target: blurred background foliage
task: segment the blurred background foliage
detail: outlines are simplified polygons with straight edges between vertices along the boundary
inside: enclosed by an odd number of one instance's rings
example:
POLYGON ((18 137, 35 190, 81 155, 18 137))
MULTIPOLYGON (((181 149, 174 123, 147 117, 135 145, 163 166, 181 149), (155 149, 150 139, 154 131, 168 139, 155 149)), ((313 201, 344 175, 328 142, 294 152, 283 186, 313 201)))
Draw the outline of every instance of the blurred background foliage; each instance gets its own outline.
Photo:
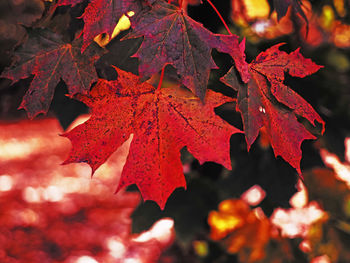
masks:
MULTIPOLYGON (((86 106, 65 96, 67 89, 62 81, 57 88, 48 116, 39 116, 33 123, 27 122, 25 112, 17 109, 30 81, 26 78, 11 86, 8 79, 0 79, 0 203, 1 207, 0 222, 1 262, 74 262, 82 263, 99 262, 290 262, 350 262, 350 144, 350 101, 350 0, 319 0, 301 1, 301 12, 291 8, 278 20, 276 0, 212 0, 229 25, 232 32, 246 39, 247 62, 252 61, 260 52, 275 44, 285 42, 283 49, 289 52, 300 47, 302 55, 325 67, 313 75, 302 79, 286 78, 287 84, 309 102, 326 122, 326 133, 316 141, 307 141, 302 144, 303 156, 301 164, 303 179, 298 178, 296 171, 281 159, 275 158, 263 130, 248 154, 243 135, 232 136, 231 141, 232 172, 212 162, 200 165, 184 148, 182 154, 183 167, 188 186, 187 190, 177 189, 169 199, 163 212, 154 202, 141 202, 136 188, 130 187, 127 192, 114 195, 123 161, 117 156, 91 181, 84 165, 59 166, 68 152, 69 142, 56 135, 68 128, 77 117, 88 112, 86 106), (73 183, 86 186, 69 191, 63 190, 73 183), (171 218, 164 224, 156 224, 161 218, 171 218), (157 225, 165 237, 152 230, 157 225), (59 124, 51 118, 58 118, 59 124)), ((26 37, 25 27, 48 27, 70 39, 84 26, 80 17, 88 1, 71 7, 53 8, 51 1, 35 0, 1 0, 0 5, 0 71, 12 63, 14 51, 26 37)), ((99 76, 108 79, 115 78, 110 63, 137 75, 137 59, 130 57, 140 45, 140 40, 119 41, 127 33, 125 24, 116 30, 112 40, 100 35, 96 41, 110 51, 96 63, 99 76)), ((206 1, 189 0, 183 2, 188 14, 213 32, 227 34, 218 17, 206 1)), ((235 92, 218 81, 232 65, 231 57, 213 50, 213 56, 220 69, 212 70, 209 87, 235 97, 235 92)), ((240 116, 232 110, 232 105, 225 105, 217 109, 218 114, 238 127, 242 127, 240 116)), ((164 84, 170 83, 178 78, 170 66, 167 70, 171 77, 164 80, 164 84)))

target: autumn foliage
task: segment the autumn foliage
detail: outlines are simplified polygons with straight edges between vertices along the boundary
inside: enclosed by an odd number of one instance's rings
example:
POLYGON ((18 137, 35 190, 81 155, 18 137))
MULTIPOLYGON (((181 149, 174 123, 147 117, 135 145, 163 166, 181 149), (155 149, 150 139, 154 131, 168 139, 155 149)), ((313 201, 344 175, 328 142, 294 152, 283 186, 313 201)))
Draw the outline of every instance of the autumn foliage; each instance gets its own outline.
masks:
MULTIPOLYGON (((4 247, 0 252, 23 262, 71 262, 85 255, 82 251, 90 251, 88 255, 101 262, 121 262, 133 253, 146 262, 173 260, 174 244, 168 258, 160 254, 173 243, 174 235, 172 225, 166 243, 154 237, 142 242, 131 230, 131 215, 139 203, 138 193, 124 192, 135 184, 144 201, 153 200, 157 205, 153 210, 175 218, 166 208, 174 206, 174 194, 195 187, 192 182, 199 181, 202 188, 214 192, 212 202, 195 195, 193 206, 206 202, 198 213, 198 221, 205 222, 207 241, 193 243, 193 253, 205 259, 210 241, 218 245, 229 255, 236 254, 239 262, 293 262, 299 259, 293 254, 294 244, 289 239, 299 238, 301 250, 309 261, 325 254, 333 262, 346 262, 349 258, 345 245, 339 252, 333 248, 342 243, 330 214, 342 212, 337 220, 338 228, 348 232, 348 211, 341 206, 349 199, 346 181, 348 172, 336 155, 332 163, 325 140, 311 144, 327 133, 328 120, 332 128, 332 114, 343 114, 349 93, 336 90, 332 92, 341 94, 341 110, 331 112, 332 96, 316 101, 317 93, 313 81, 320 76, 331 79, 327 66, 331 65, 342 76, 336 81, 345 87, 349 81, 345 73, 350 69, 350 63, 345 54, 350 46, 349 3, 344 0, 335 0, 317 4, 306 0, 232 0, 228 1, 194 0, 36 0, 29 2, 6 0, 14 13, 33 9, 28 16, 7 16, 0 24, 6 57, 0 66, 0 94, 14 93, 21 101, 16 105, 4 95, 0 100, 0 115, 13 106, 24 110, 33 123, 23 121, 17 128, 39 132, 42 124, 46 133, 56 133, 60 143, 51 137, 53 152, 58 151, 57 156, 48 160, 50 169, 54 160, 70 173, 79 162, 90 165, 89 175, 118 173, 118 177, 108 179, 100 194, 116 193, 117 201, 101 200, 85 191, 64 193, 70 198, 70 204, 53 206, 45 202, 62 202, 50 200, 51 184, 41 185, 30 177, 23 187, 31 192, 19 199, 20 187, 6 189, 2 203, 9 215, 20 212, 19 221, 12 222, 6 215, 0 217, 5 231, 0 240, 4 247), (249 168, 245 174, 253 174, 263 184, 260 174, 271 172, 291 174, 290 192, 283 193, 290 199, 296 182, 300 193, 307 188, 309 199, 299 206, 291 204, 279 209, 280 203, 273 201, 263 209, 257 206, 264 198, 253 204, 248 196, 250 183, 237 180, 243 186, 234 194, 225 190, 235 184, 226 179, 244 166, 249 168), (285 235, 280 218, 310 212, 309 221, 298 224, 305 230, 285 235), (321 157, 334 171, 319 168, 304 170, 312 162, 302 152, 305 148, 321 157), (105 244, 108 230, 119 234, 109 238, 122 243, 124 254, 117 258, 105 244), (328 196, 327 187, 338 192, 335 210, 314 187, 322 188, 328 196), (52 116, 54 112, 64 128, 52 130, 48 126, 58 124, 51 119, 41 123, 43 116, 52 116), (4 240, 19 236, 22 241, 15 247, 6 247, 4 240), (63 234, 71 228, 79 229, 76 239, 71 240, 63 234), (190 10, 210 11, 208 18, 199 19, 190 10), (69 125, 84 111, 90 115, 77 125, 69 125), (118 171, 104 168, 117 157, 118 171), (47 242, 61 253, 50 253, 50 248, 39 249, 47 242), (201 177, 207 166, 219 172, 201 177), (122 229, 112 223, 115 215, 126 227, 122 229), (89 225, 96 222, 102 229, 88 231, 89 225), (30 253, 25 249, 31 239, 36 240, 30 253), (333 238, 334 244, 324 244, 323 236, 333 238), (77 242, 84 239, 82 232, 87 232, 84 249, 77 242), (327 60, 317 55, 329 49, 327 60), (258 163, 249 165, 249 161, 260 155, 258 163), (63 101, 69 101, 71 108, 59 104, 63 101), (206 179, 215 177, 217 181, 212 185, 206 179), (50 214, 41 213, 49 206, 50 214), (207 21, 215 21, 213 29, 207 21), (270 152, 276 158, 272 161, 269 156, 270 152), (13 204, 5 204, 8 198, 13 204), (276 246, 278 252, 271 254, 276 246)), ((12 175, 30 167, 37 157, 46 166, 44 147, 41 141, 42 152, 21 161, 19 155, 0 154, 0 179, 12 181, 12 175)), ((24 133, 17 133, 15 128, 5 122, 2 127, 12 132, 0 134, 3 142, 29 136, 24 133)), ((275 180, 265 179, 265 188, 273 187, 275 180)), ((189 203, 179 213, 194 212, 189 203)), ((194 236, 184 237, 184 243, 194 240, 194 236)), ((252 187, 262 196, 265 190, 252 187)), ((18 182, 25 179, 23 175, 16 177, 18 182)), ((327 88, 319 83, 321 92, 327 88)))
MULTIPOLYGON (((181 7, 162 1, 106 1, 90 1, 82 16, 85 25, 81 33, 83 41, 78 36, 70 43, 63 42, 60 35, 46 29, 36 29, 28 32, 28 38, 15 53, 17 58, 11 67, 5 69, 1 76, 15 82, 32 74, 35 76, 21 104, 31 118, 48 110, 57 83, 62 79, 68 87, 69 95, 85 103, 92 111, 92 117, 88 122, 65 135, 72 141, 73 149, 65 163, 85 162, 91 165, 93 173, 132 134, 134 135, 118 189, 131 184, 137 184, 145 200, 155 200, 162 208, 175 187, 186 187, 179 158, 179 152, 184 145, 200 162, 213 161, 221 164, 230 170, 229 142, 231 135, 240 131, 215 116, 213 109, 233 100, 207 90, 210 70, 217 67, 211 56, 212 49, 229 54, 233 59, 234 67, 222 80, 238 92, 237 110, 242 114, 248 149, 258 136, 260 128, 265 127, 276 156, 280 156, 292 165, 300 175, 301 145, 304 139, 316 139, 297 119, 296 115, 303 117, 316 126, 315 120, 324 126, 323 121, 307 102, 283 84, 285 71, 293 76, 304 77, 317 71, 321 68, 309 59, 305 59, 298 50, 288 55, 276 46, 262 53, 248 66, 244 52, 244 40, 240 45, 236 35, 214 34, 186 15, 181 7), (139 77, 123 71, 117 68, 117 79, 110 82, 98 78, 93 64, 105 52, 92 41, 99 34, 106 33, 110 39, 116 22, 122 15, 132 11, 131 32, 122 40, 143 37, 142 44, 134 55, 139 61, 139 77), (164 69, 168 65, 173 66, 179 78, 178 83, 168 88, 161 87, 164 69), (144 81, 161 71, 162 75, 157 89, 144 81), (192 91, 192 95, 183 89, 192 91), (98 82, 90 89, 90 85, 98 82)), ((59 1, 52 4, 54 8, 63 5, 75 5, 82 1, 59 1)), ((280 16, 285 16, 285 7, 279 7, 280 16)), ((293 2, 293 7, 301 13, 299 4, 293 2)))

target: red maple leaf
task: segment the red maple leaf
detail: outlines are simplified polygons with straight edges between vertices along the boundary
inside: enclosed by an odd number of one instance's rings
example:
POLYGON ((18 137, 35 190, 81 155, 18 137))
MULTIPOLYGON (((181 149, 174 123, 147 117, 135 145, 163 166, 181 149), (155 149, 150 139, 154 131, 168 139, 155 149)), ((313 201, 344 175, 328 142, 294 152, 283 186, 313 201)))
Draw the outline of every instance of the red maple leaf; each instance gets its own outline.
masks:
POLYGON ((98 79, 94 65, 95 61, 99 58, 103 51, 97 45, 93 46, 83 55, 80 54, 81 41, 76 40, 72 43, 66 43, 61 40, 60 36, 50 31, 38 29, 30 31, 29 38, 22 47, 16 51, 17 60, 13 66, 6 69, 0 76, 10 79, 14 82, 35 75, 27 91, 19 108, 26 109, 29 118, 33 118, 38 114, 47 112, 53 97, 56 85, 63 79, 67 86, 70 95, 78 93, 85 93, 89 90, 92 83, 98 79))
POLYGON ((215 47, 218 51, 230 54, 233 58, 245 82, 249 80, 248 67, 244 59, 244 54, 240 49, 237 36, 231 34, 230 36, 211 33, 200 24, 184 14, 182 9, 162 1, 155 1, 150 9, 145 9, 135 16, 131 17, 131 21, 133 30, 125 39, 144 37, 144 41, 135 55, 140 60, 139 73, 146 79, 160 71, 165 65, 169 64, 175 67, 181 78, 182 83, 196 94, 199 98, 204 99, 209 76, 210 70, 217 67, 211 56, 211 49, 215 47))
POLYGON ((174 190, 179 187, 186 187, 186 184, 180 159, 180 150, 185 146, 200 162, 213 161, 221 164, 231 170, 230 154, 229 149, 231 135, 240 131, 224 121, 214 113, 214 108, 234 100, 212 91, 208 91, 204 104, 187 89, 175 88, 169 88, 157 89, 147 83, 141 83, 137 76, 116 68, 118 75, 118 79, 114 81, 99 80, 88 96, 78 94, 78 98, 90 107, 92 111, 92 116, 88 121, 64 135, 71 140, 73 147, 65 163, 80 162, 86 162, 92 167, 93 173, 117 149, 133 134, 129 154, 120 179, 118 190, 131 184, 136 184, 145 200, 155 200, 163 209, 167 199, 174 190))
POLYGON ((300 148, 303 141, 307 139, 317 139, 298 121, 297 117, 300 116, 306 119, 316 126, 316 121, 323 125, 322 134, 324 131, 324 122, 309 104, 295 92, 283 84, 284 78, 284 72, 288 72, 291 76, 298 77, 304 77, 314 73, 322 67, 317 65, 309 59, 304 58, 300 53, 299 49, 289 54, 278 49, 283 44, 278 44, 259 54, 257 58, 249 66, 249 71, 252 77, 247 85, 241 85, 236 78, 234 69, 231 69, 221 80, 226 84, 238 91, 238 96, 237 111, 240 111, 242 115, 248 150, 257 137, 261 127, 266 127, 270 142, 274 150, 275 156, 280 156, 292 166, 301 174, 300 163, 302 153, 300 148))

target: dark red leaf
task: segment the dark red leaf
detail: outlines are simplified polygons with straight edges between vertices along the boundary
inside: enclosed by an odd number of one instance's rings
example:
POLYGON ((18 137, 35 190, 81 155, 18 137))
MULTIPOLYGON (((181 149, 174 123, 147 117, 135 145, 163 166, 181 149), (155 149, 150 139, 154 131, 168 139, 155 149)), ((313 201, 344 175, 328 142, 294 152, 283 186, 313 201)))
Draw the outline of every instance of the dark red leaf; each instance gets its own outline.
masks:
POLYGON ((222 81, 233 88, 238 91, 238 100, 237 109, 242 115, 248 150, 257 137, 259 133, 260 128, 265 127, 276 156, 280 156, 284 159, 300 173, 300 162, 302 154, 300 147, 303 141, 307 139, 317 139, 296 119, 299 116, 303 117, 316 126, 316 121, 323 125, 322 134, 324 131, 324 122, 311 106, 300 96, 288 87, 283 84, 285 71, 292 76, 299 77, 304 77, 314 73, 322 67, 305 58, 300 54, 299 49, 289 54, 279 50, 280 43, 259 54, 257 58, 249 66, 249 71, 252 77, 247 85, 241 85, 236 78, 233 68, 222 78, 222 81))
POLYGON ((246 63, 242 55, 237 36, 228 36, 211 33, 200 24, 184 14, 182 9, 162 1, 155 1, 150 10, 146 9, 141 12, 136 16, 131 18, 133 31, 125 39, 133 38, 144 37, 144 41, 135 56, 140 59, 139 72, 146 79, 158 72, 167 64, 174 66, 181 77, 182 83, 196 94, 199 98, 204 99, 210 72, 211 69, 217 68, 211 56, 212 47, 218 49, 218 51, 228 53, 233 57, 237 66, 242 73, 242 77, 246 82, 249 77, 246 63))
POLYGON ((229 150, 231 135, 240 131, 224 121, 214 113, 214 108, 234 100, 212 91, 208 91, 204 104, 187 89, 175 88, 156 89, 148 83, 140 83, 139 77, 116 68, 118 73, 118 80, 114 81, 99 80, 88 96, 77 96, 80 100, 87 104, 92 110, 92 116, 88 121, 64 135, 71 140, 73 147, 69 156, 65 163, 80 162, 86 162, 92 167, 93 173, 116 150, 133 134, 129 155, 123 170, 118 189, 135 183, 139 188, 145 200, 155 200, 163 209, 167 199, 174 190, 179 187, 186 187, 186 184, 180 159, 180 150, 185 146, 201 163, 213 161, 221 164, 231 170, 230 154, 229 150))
POLYGON ((29 32, 29 38, 25 44, 16 51, 17 60, 14 66, 6 69, 2 74, 1 77, 12 79, 14 82, 35 75, 28 90, 24 97, 20 107, 27 111, 29 118, 33 118, 38 114, 47 112, 54 94, 55 87, 62 78, 67 85, 70 96, 77 93, 85 93, 89 90, 92 83, 98 79, 94 64, 102 52, 96 45, 92 46, 83 56, 80 52, 81 41, 77 40, 72 43, 66 43, 61 40, 60 36, 47 30, 33 30, 29 32))

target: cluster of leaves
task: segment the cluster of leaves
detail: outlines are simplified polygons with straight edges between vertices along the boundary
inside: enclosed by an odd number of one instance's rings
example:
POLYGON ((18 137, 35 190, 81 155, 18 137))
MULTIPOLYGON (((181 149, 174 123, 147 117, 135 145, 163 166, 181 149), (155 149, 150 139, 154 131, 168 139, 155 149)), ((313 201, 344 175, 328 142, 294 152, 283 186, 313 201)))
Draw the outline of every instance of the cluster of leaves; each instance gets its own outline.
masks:
MULTIPOLYGON (((173 242, 174 235, 172 227, 155 229, 139 234, 133 234, 131 230, 132 223, 131 214, 140 202, 140 195, 136 192, 122 192, 116 196, 112 194, 111 180, 116 178, 96 178, 94 186, 89 187, 91 181, 88 170, 84 177, 84 167, 80 165, 63 166, 57 165, 57 161, 63 161, 70 147, 69 142, 65 143, 65 139, 56 135, 62 131, 56 119, 43 119, 45 120, 24 121, 14 124, 1 124, 0 135, 1 146, 0 181, 0 205, 2 211, 0 215, 0 261, 11 263, 62 262, 70 263, 77 262, 124 262, 128 260, 138 260, 145 263, 157 262, 163 251, 173 242), (6 148, 17 147, 17 154, 12 151, 6 155, 6 148), (16 142, 14 147, 11 139, 16 142), (162 234, 155 235, 154 232, 162 234)), ((105 167, 113 173, 118 173, 118 166, 123 165, 118 158, 109 162, 105 167)))
POLYGON ((276 223, 277 211, 283 211, 279 208, 268 218, 261 209, 243 198, 225 200, 221 202, 217 211, 210 211, 208 218, 208 222, 211 228, 210 238, 219 242, 231 254, 237 254, 240 262, 347 262, 350 258, 349 250, 350 230, 350 191, 349 184, 350 173, 349 158, 350 148, 347 144, 346 163, 341 163, 337 157, 322 149, 321 150, 326 165, 332 168, 314 168, 303 173, 303 188, 292 198, 299 198, 299 205, 285 210, 291 212, 289 220, 285 213, 281 220, 281 224, 276 223), (299 217, 309 218, 302 223, 295 212, 299 209, 307 209, 307 206, 312 207, 308 212, 304 210, 299 217), (314 214, 313 218, 307 214, 314 214), (299 193, 303 195, 297 197, 299 193))
MULTIPOLYGON (((295 33, 300 42, 300 44, 315 48, 325 44, 331 43, 337 47, 346 48, 350 46, 349 32, 350 28, 349 23, 348 2, 343 0, 321 1, 317 6, 307 0, 300 1, 298 4, 294 3, 294 7, 281 18, 281 12, 273 12, 271 14, 267 0, 261 0, 258 6, 253 4, 248 0, 233 0, 235 6, 231 15, 233 20, 239 27, 238 31, 249 39, 254 42, 259 42, 263 39, 273 39, 295 33), (298 17, 296 13, 300 14, 298 17)), ((278 1, 278 3, 284 3, 284 1, 278 1)))
POLYGON ((141 244, 132 241, 133 237, 130 227, 131 223, 130 214, 139 201, 139 197, 133 193, 126 194, 117 202, 111 199, 102 201, 90 194, 71 194, 71 203, 78 209, 72 213, 64 211, 64 204, 49 202, 45 202, 37 204, 29 204, 22 199, 21 190, 17 189, 1 195, 1 205, 3 212, 0 217, 1 227, 0 242, 2 248, 0 258, 2 262, 76 262, 79 257, 88 256, 103 262, 114 259, 110 256, 107 244, 108 239, 114 235, 116 239, 120 239, 130 251, 130 256, 142 258, 145 249, 154 258, 148 262, 154 262, 159 256, 159 248, 155 240, 141 244), (115 224, 116 220, 120 223, 115 224))
MULTIPOLYGON (((91 119, 63 135, 71 140, 73 147, 65 163, 86 162, 92 167, 93 172, 99 167, 133 134, 130 151, 117 189, 136 183, 144 199, 154 200, 163 209, 170 194, 178 187, 186 187, 180 159, 180 150, 186 146, 189 152, 202 163, 213 160, 231 170, 230 149, 230 136, 241 131, 215 115, 214 108, 229 102, 236 103, 236 111, 242 115, 244 132, 249 150, 262 128, 264 128, 276 156, 280 156, 300 173, 301 145, 304 140, 316 138, 299 119, 305 120, 315 127, 322 126, 320 133, 324 133, 324 122, 308 103, 294 91, 284 84, 285 72, 294 77, 304 77, 314 73, 321 68, 309 59, 304 58, 298 49, 290 54, 280 50, 280 43, 259 54, 250 64, 246 63, 244 39, 240 44, 236 35, 214 34, 186 14, 182 7, 182 1, 146 0, 95 0, 87 2, 82 0, 58 0, 47 4, 43 17, 27 29, 27 38, 15 51, 16 58, 11 66, 5 69, 1 77, 10 79, 14 82, 34 76, 20 106, 27 111, 29 118, 48 111, 56 87, 61 80, 65 82, 70 96, 86 104, 91 110, 91 119), (131 29, 128 35, 119 41, 138 41, 142 37, 142 43, 134 55, 138 60, 138 75, 122 70, 115 65, 112 79, 96 71, 99 58, 107 52, 93 41, 96 36, 104 34, 111 38, 118 21, 124 14, 131 20, 131 29), (207 89, 210 71, 217 67, 211 55, 212 49, 230 55, 234 66, 220 80, 238 92, 237 100, 207 89), (84 10, 80 18, 84 21, 82 31, 71 32, 66 15, 59 15, 58 10, 67 7, 84 10), (173 77, 175 68, 175 82, 169 87, 162 87, 163 77, 173 77), (159 85, 155 87, 145 80, 160 73, 159 85), (169 64, 173 71, 166 69, 169 64)), ((298 13, 304 17, 299 1, 277 1, 276 9, 280 17, 284 16, 289 5, 298 13)))

